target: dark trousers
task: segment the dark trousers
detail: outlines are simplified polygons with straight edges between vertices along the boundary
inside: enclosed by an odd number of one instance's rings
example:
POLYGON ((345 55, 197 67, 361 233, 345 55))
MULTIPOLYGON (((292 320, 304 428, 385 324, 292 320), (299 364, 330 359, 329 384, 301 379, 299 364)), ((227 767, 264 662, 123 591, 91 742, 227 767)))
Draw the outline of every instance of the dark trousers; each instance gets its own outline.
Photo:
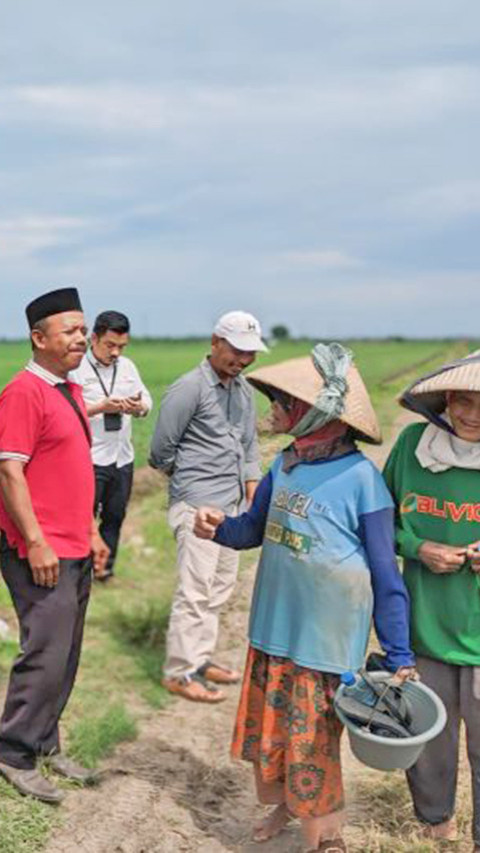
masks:
POLYGON ((112 574, 118 547, 121 529, 131 492, 133 477, 133 462, 119 468, 114 464, 106 466, 94 466, 96 486, 94 513, 100 518, 99 532, 110 549, 110 553, 106 568, 108 572, 112 574))
POLYGON ((406 773, 412 795, 416 816, 422 821, 435 826, 454 816, 459 756, 460 726, 462 719, 465 726, 467 753, 471 774, 473 815, 472 832, 475 845, 480 846, 480 671, 478 667, 456 665, 425 657, 417 656, 417 668, 423 683, 432 688, 442 700, 447 710, 447 723, 443 731, 434 740, 427 743, 417 763, 406 773))
POLYGON ((80 657, 84 623, 91 583, 91 559, 61 559, 58 585, 53 589, 34 585, 28 561, 19 558, 17 552, 8 547, 6 540, 2 535, 1 548, 1 571, 12 598, 20 626, 20 652, 12 667, 4 710, 0 723, 0 761, 20 769, 32 769, 35 765, 37 756, 54 754, 60 750, 58 723, 73 687, 80 657))

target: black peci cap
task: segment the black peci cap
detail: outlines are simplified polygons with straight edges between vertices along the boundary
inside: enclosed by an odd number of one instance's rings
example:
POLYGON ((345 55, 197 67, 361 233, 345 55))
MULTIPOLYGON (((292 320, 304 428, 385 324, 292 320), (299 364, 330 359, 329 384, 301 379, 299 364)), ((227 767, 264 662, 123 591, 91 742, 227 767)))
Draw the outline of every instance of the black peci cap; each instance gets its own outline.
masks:
POLYGON ((29 303, 26 309, 26 315, 30 330, 40 321, 52 315, 69 311, 83 311, 78 292, 76 288, 63 288, 46 293, 29 303))

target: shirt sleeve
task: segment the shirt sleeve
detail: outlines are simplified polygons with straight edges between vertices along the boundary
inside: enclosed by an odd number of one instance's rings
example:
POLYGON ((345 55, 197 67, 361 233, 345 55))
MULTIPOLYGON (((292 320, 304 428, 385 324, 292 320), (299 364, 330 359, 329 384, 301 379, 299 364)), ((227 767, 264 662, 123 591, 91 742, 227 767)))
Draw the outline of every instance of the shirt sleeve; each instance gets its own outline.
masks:
POLYGON ((359 482, 358 502, 357 504, 359 516, 385 509, 393 509, 394 503, 391 495, 378 469, 368 460, 364 460, 361 478, 359 482))
POLYGON ((383 470, 383 476, 386 484, 394 500, 395 506, 395 541, 397 553, 401 556, 408 559, 418 559, 418 550, 424 540, 416 535, 406 524, 399 511, 397 496, 400 491, 400 485, 398 482, 398 465, 401 464, 401 450, 403 446, 403 438, 400 436, 393 448, 388 458, 383 470))
POLYGON ((272 475, 269 471, 266 476, 262 479, 255 493, 251 508, 247 511, 236 517, 229 516, 217 529, 214 541, 221 545, 239 550, 257 547, 262 544, 272 491, 272 475))
POLYGON ((374 598, 374 624, 379 641, 386 655, 386 665, 392 672, 401 666, 410 666, 414 664, 414 657, 410 648, 409 625, 409 597, 395 558, 394 545, 394 509, 387 508, 360 516, 359 535, 365 550, 370 571, 374 598))
POLYGON ((187 427, 197 408, 200 391, 199 383, 182 378, 168 388, 162 401, 151 444, 149 462, 152 467, 163 471, 169 475, 173 473, 178 446, 187 427))
POLYGON ((43 409, 41 396, 37 390, 31 387, 21 387, 13 385, 7 386, 0 397, 0 460, 11 459, 28 462, 33 453, 42 428, 43 409))
POLYGON ((145 404, 147 410, 144 415, 146 415, 150 413, 152 409, 153 403, 151 395, 149 391, 143 382, 136 366, 131 360, 130 362, 132 374, 135 381, 135 386, 136 390, 135 393, 141 392, 141 402, 145 404))
POLYGON ((260 461, 260 454, 258 442, 256 416, 255 403, 253 394, 248 387, 248 403, 244 437, 243 441, 245 456, 245 481, 260 480, 262 476, 260 461))

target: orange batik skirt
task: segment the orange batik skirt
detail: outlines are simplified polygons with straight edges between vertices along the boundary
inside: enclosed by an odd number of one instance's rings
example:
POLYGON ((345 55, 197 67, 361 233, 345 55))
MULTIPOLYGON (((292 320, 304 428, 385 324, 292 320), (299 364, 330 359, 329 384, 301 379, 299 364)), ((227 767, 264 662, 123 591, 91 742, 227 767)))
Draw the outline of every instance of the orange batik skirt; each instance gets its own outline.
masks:
POLYGON ((289 659, 274 656, 250 647, 248 653, 244 678, 231 749, 232 757, 256 762, 264 783, 284 783, 285 803, 290 813, 300 818, 323 816, 343 808, 344 799, 340 761, 340 739, 342 728, 333 708, 333 698, 340 677, 298 666, 289 659))

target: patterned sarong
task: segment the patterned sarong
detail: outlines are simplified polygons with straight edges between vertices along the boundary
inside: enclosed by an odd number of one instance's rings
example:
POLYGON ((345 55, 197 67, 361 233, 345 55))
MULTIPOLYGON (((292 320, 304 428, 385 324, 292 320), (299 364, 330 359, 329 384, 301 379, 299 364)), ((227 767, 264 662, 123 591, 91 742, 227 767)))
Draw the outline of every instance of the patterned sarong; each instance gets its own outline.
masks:
POLYGON ((255 762, 259 768, 263 783, 283 782, 285 789, 285 802, 291 814, 301 818, 322 816, 341 809, 344 803, 340 761, 340 739, 342 728, 333 708, 333 697, 339 682, 339 677, 298 666, 288 659, 270 655, 250 647, 248 654, 232 745, 232 757, 255 762))

